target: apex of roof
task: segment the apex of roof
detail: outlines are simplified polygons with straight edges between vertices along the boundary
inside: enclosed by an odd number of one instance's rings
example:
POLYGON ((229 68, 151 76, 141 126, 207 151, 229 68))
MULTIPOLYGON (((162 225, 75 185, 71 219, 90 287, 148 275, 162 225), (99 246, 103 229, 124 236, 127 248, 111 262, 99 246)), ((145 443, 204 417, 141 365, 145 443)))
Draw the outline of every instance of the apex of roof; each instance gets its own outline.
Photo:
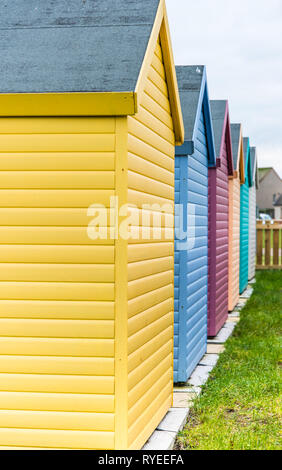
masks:
POLYGON ((224 127, 226 112, 227 104, 228 106, 227 100, 211 100, 210 102, 211 106, 211 110, 213 126, 215 142, 215 148, 217 157, 220 157, 221 146, 223 133, 224 131, 224 127))
POLYGON ((142 65, 160 2, 160 0, 92 0, 85 2, 74 0, 28 0, 14 0, 12 7, 7 7, 7 2, 0 2, 0 34, 1 50, 0 93, 49 93, 82 92, 113 92, 134 91, 142 65))
POLYGON ((246 169, 246 165, 247 165, 250 152, 250 141, 249 137, 244 137, 243 140, 244 158, 244 165, 246 169))
POLYGON ((256 147, 250 147, 250 152, 251 170, 251 182, 253 186, 255 184, 258 189, 259 181, 257 164, 257 151, 256 147))
POLYGON ((271 170, 275 170, 271 167, 266 167, 264 168, 259 168, 258 170, 259 174, 259 178, 260 182, 271 170))
POLYGON ((239 154, 240 148, 240 143, 242 128, 241 124, 231 124, 231 135, 232 143, 233 157, 234 169, 236 169, 238 164, 238 160, 240 156, 239 154))
POLYGON ((193 137, 197 114, 202 90, 206 80, 205 66, 176 66, 176 71, 183 116, 185 132, 185 141, 192 141, 193 137))

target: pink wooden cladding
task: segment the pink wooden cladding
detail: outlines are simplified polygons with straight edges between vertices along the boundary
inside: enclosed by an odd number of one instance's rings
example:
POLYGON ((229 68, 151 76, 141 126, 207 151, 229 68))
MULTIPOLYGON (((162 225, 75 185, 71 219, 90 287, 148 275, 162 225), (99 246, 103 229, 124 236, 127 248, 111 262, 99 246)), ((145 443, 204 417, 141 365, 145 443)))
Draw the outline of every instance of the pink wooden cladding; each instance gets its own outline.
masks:
POLYGON ((229 180, 229 277, 228 282, 229 286, 228 293, 228 310, 231 311, 235 308, 239 300, 239 275, 240 253, 240 177, 238 171, 238 177, 229 180))
POLYGON ((209 169, 209 214, 210 218, 209 227, 209 292, 208 315, 208 336, 215 336, 218 332, 225 322, 228 316, 228 241, 229 211, 229 187, 227 157, 227 146, 225 141, 222 153, 221 160, 221 166, 218 168, 213 168, 209 169))

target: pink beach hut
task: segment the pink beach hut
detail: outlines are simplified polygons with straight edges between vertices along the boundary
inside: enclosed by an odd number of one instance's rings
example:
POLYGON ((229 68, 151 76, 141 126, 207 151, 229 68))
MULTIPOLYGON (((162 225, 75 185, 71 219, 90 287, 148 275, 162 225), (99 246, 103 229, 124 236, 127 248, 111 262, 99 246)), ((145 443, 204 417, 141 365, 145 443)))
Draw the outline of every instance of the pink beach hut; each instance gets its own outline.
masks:
POLYGON ((229 235, 228 231, 229 223, 229 176, 233 176, 233 166, 232 147, 228 101, 211 101, 211 110, 215 141, 216 155, 217 159, 215 168, 209 168, 209 250, 208 283, 208 336, 216 336, 228 317, 228 269, 229 247, 229 235))

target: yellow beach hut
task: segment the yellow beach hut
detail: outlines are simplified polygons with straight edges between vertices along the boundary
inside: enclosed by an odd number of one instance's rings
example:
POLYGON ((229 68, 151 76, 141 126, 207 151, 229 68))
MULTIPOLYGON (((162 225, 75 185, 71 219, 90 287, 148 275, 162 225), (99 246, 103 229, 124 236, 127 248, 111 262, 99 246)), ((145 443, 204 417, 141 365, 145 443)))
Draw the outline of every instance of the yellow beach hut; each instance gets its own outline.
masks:
POLYGON ((183 144, 183 124, 164 0, 100 0, 85 3, 67 0, 36 2, 17 0, 17 8, 0 8, 1 39, 0 104, 0 261, 0 448, 123 449, 140 449, 172 405, 173 367, 174 162, 175 144, 183 144), (151 226, 153 217, 158 220, 159 236, 153 238, 151 226), (147 205, 145 222, 139 218, 143 204, 147 205), (97 210, 102 227, 97 238, 96 216, 97 210), (121 236, 121 227, 127 231, 132 224, 131 237, 121 236), (159 216, 162 210, 166 215, 167 230, 159 216), (133 207, 130 213, 137 222, 128 219, 127 204, 133 207))
POLYGON ((243 139, 242 134, 242 128, 241 124, 231 124, 231 131, 232 147, 234 170, 233 175, 229 177, 229 267, 228 310, 232 311, 239 301, 239 281, 240 259, 240 185, 245 183, 244 164, 243 139))

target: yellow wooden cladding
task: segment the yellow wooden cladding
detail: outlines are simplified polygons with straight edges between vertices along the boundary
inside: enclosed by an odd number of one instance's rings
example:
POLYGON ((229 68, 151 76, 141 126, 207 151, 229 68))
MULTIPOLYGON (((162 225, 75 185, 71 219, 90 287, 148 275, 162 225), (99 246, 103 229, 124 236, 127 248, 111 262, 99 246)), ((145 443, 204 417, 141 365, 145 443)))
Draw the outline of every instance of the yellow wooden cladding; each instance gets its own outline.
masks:
POLYGON ((69 412, 37 411, 39 412, 16 410, 17 411, 0 410, 0 428, 6 427, 9 428, 35 428, 39 429, 86 430, 114 431, 114 415, 109 413, 99 413, 79 412, 73 413, 69 412))
POLYGON ((0 189, 90 189, 94 187, 98 189, 114 189, 115 185, 114 180, 114 171, 64 171, 25 171, 24 178, 22 171, 1 171, 0 176, 0 189))
POLYGON ((20 374, 11 374, 0 373, 0 384, 1 390, 16 392, 20 386, 23 392, 67 393, 88 394, 114 394, 114 377, 91 376, 59 375, 25 374, 24 377, 20 374))
POLYGON ((55 189, 31 189, 25 190, 21 189, 7 190, 0 189, 0 207, 5 208, 5 207, 34 208, 88 208, 95 200, 95 204, 100 204, 106 207, 110 207, 110 198, 114 196, 115 194, 114 190, 100 190, 79 189, 75 190, 55 189))
POLYGON ((128 423, 129 427, 128 446, 133 449, 139 448, 147 439, 172 404, 173 378, 172 374, 173 358, 173 272, 174 234, 173 225, 168 222, 173 215, 174 191, 174 165, 175 139, 168 90, 161 46, 158 44, 152 56, 151 66, 145 79, 141 98, 139 98, 139 112, 133 117, 128 118, 129 139, 128 144, 129 155, 128 164, 128 202, 141 209, 143 204, 149 204, 153 223, 153 217, 159 211, 167 215, 165 229, 162 221, 157 224, 160 228, 156 234, 152 227, 147 229, 134 227, 131 232, 139 235, 138 240, 129 239, 128 254, 128 318, 128 369, 129 405, 128 423))
POLYGON ((0 443, 4 446, 76 448, 114 448, 115 413, 115 242, 111 238, 91 240, 86 229, 92 218, 87 208, 95 202, 110 207, 110 197, 115 195, 115 148, 116 118, 33 118, 2 118, 0 129, 0 358, 0 443))
POLYGON ((9 158, 7 158, 7 153, 0 152, 0 171, 55 171, 66 171, 70 170, 75 171, 81 171, 79 170, 90 171, 94 170, 101 171, 114 170, 115 166, 115 152, 81 152, 35 152, 15 153, 9 152, 9 158))
POLYGON ((49 430, 8 428, 0 428, 0 441, 3 446, 11 446, 16 447, 18 446, 26 448, 31 447, 43 448, 74 449, 89 449, 93 450, 110 449, 114 447, 114 432, 84 431, 49 430))
POLYGON ((53 281, 60 282, 114 282, 114 266, 111 264, 91 264, 87 265, 71 264, 30 264, 22 263, 18 264, 12 263, 0 263, 0 281, 32 281, 49 282, 53 281))
MULTIPOLYGON (((51 209, 47 208, 0 208, 0 226, 30 226, 39 227, 43 226, 64 227, 87 227, 88 225, 95 216, 93 216, 88 214, 88 209, 80 209, 66 208, 62 209, 58 208, 51 209)), ((113 224, 111 220, 111 209, 106 210, 107 218, 107 226, 112 226, 113 224)))
MULTIPOLYGON (((22 244, 4 245, 0 245, 0 258, 2 263, 54 263, 70 264, 77 263, 92 264, 102 263, 109 264, 114 263, 114 246, 107 246, 55 245, 26 245, 22 244)), ((2 226, 0 231, 2 231, 2 226)))
POLYGON ((20 300, 0 300, 0 318, 25 318, 52 319, 69 319, 92 320, 114 320, 114 302, 108 301, 59 301, 61 302, 42 300, 37 301, 33 300, 20 300))
MULTIPOLYGON (((25 374, 44 374, 88 376, 114 376, 114 359, 105 357, 102 358, 98 357, 91 358, 87 357, 48 356, 33 356, 11 355, 1 355, 0 373, 25 374)), ((24 374, 22 381, 26 378, 24 374)))
POLYGON ((115 94, 89 96, 90 102, 102 113, 98 116, 80 116, 90 106, 81 95, 50 96, 49 112, 45 96, 3 97, 0 130, 0 449, 140 449, 172 405, 173 373, 174 192, 174 162, 175 144, 183 142, 183 126, 164 4, 161 0, 136 88, 135 93, 115 94), (104 205, 106 218, 102 223, 104 237, 90 238, 88 228, 95 216, 88 208, 94 204, 104 205), (112 199, 117 195, 119 208, 127 204, 129 208, 112 219, 112 199), (115 223, 129 229, 129 238, 112 236, 115 223), (55 99, 67 114, 62 118, 54 108, 55 99), (12 109, 17 111, 16 117, 8 117, 12 109), (23 115, 23 102, 28 108, 23 115), (79 106, 78 96, 83 100, 79 106))
MULTIPOLYGON (((70 357, 74 356, 85 357, 114 357, 114 339, 100 339, 99 337, 99 333, 95 334, 99 339, 91 339, 91 333, 89 336, 77 334, 77 337, 81 339, 71 337, 62 338, 49 336, 51 337, 25 337, 24 334, 31 335, 32 332, 28 331, 25 333, 15 332, 13 337, 9 337, 7 334, 8 328, 4 328, 0 346, 0 355, 17 355, 42 356, 47 355, 51 356, 70 357)), ((114 336, 110 329, 111 325, 109 325, 109 329, 110 333, 107 336, 111 338, 114 336)), ((24 321, 28 324, 32 322, 24 321)))
POLYGON ((21 337, 60 338, 114 338, 114 322, 110 320, 58 320, 12 319, 0 319, 0 326, 1 336, 10 336, 12 335, 21 337))
POLYGON ((54 393, 6 392, 0 392, 1 409, 7 409, 28 410, 39 411, 43 410, 50 411, 70 411, 79 412, 83 411, 96 412, 114 412, 114 399, 113 395, 78 394, 70 393, 65 394, 61 393, 58 394, 54 393))

